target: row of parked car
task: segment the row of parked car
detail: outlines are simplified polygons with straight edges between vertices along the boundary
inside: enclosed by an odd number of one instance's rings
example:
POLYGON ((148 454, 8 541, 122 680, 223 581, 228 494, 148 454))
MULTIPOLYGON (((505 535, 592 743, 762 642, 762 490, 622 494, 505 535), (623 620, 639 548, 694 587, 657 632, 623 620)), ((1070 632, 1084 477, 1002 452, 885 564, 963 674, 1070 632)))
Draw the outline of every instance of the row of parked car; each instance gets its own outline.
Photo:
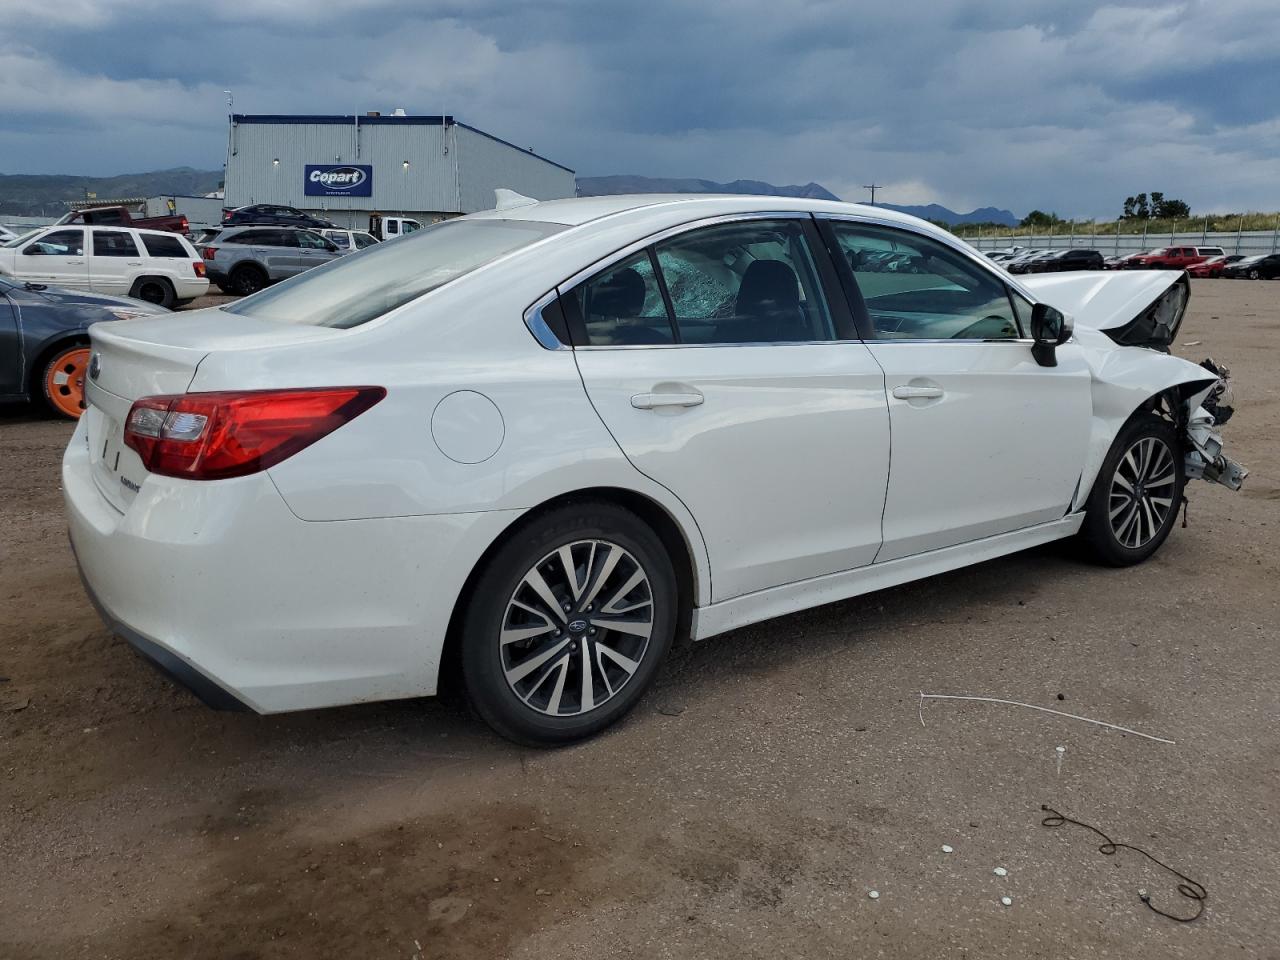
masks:
POLYGON ((1180 246, 1159 248, 1120 256, 1105 257, 1097 250, 1082 248, 1032 249, 1014 248, 986 252, 987 256, 1012 274, 1027 274, 1084 270, 1114 270, 1159 269, 1186 270, 1190 276, 1262 279, 1280 278, 1280 253, 1256 255, 1226 254, 1222 247, 1210 246, 1180 246))
POLYGON ((341 256, 421 228, 418 221, 401 217, 371 216, 369 231, 350 230, 292 208, 262 204, 223 211, 222 226, 191 233, 185 217, 137 219, 125 206, 72 211, 55 224, 18 234, 0 227, 0 401, 44 399, 54 412, 72 418, 80 416, 84 381, 89 369, 88 327, 94 323, 167 312, 207 293, 211 282, 227 292, 247 294, 341 256))

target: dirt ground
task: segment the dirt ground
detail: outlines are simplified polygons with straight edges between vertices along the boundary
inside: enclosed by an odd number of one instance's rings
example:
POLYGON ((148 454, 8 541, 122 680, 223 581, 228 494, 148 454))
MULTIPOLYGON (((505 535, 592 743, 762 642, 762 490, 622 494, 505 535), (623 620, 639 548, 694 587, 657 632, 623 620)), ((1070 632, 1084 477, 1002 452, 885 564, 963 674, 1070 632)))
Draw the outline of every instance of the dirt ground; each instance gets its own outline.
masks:
POLYGON ((1280 283, 1197 281, 1177 352, 1197 360, 1211 355, 1232 367, 1239 411, 1226 430, 1229 451, 1252 469, 1244 492, 1192 484, 1189 521, 1149 564, 1119 572, 1088 566, 1056 546, 719 636, 678 653, 634 715, 606 735, 572 748, 540 753, 503 743, 452 701, 401 702, 271 718, 213 712, 171 685, 102 628, 82 593, 65 537, 57 463, 71 428, 21 407, 0 412, 0 958, 559 958, 1280 957, 1280 575, 1280 283), (1170 913, 1194 910, 1171 878, 1132 852, 1101 856, 1098 838, 1077 827, 1042 827, 1041 803, 1099 826, 1117 840, 1139 844, 1209 890, 1202 919, 1181 925, 1149 912, 1137 890, 1170 913), (1007 697, 1097 718, 1176 741, 1174 746, 1030 710, 984 703, 920 700, 920 692, 1007 697))

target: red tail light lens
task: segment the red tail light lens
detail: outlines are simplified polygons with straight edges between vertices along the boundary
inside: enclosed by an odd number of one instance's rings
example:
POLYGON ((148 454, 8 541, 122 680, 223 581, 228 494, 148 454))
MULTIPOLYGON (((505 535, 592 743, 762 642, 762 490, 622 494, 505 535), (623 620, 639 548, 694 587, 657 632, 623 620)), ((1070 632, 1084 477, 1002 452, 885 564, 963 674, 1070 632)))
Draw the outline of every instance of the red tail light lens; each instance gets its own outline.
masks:
POLYGON ((386 394, 384 387, 363 387, 198 393, 145 397, 133 403, 124 428, 125 443, 137 452, 148 472, 194 480, 212 480, 241 476, 265 470, 306 448, 378 403, 386 394))
POLYGON ((202 260, 200 261, 193 261, 192 265, 196 276, 203 279, 206 275, 206 269, 202 260))
POLYGON ((217 250, 213 247, 205 247, 202 254, 204 260, 211 260, 215 259, 217 250))
POLYGON ((189 222, 187 217, 184 215, 179 219, 180 231, 178 232, 187 233, 189 230, 189 222))

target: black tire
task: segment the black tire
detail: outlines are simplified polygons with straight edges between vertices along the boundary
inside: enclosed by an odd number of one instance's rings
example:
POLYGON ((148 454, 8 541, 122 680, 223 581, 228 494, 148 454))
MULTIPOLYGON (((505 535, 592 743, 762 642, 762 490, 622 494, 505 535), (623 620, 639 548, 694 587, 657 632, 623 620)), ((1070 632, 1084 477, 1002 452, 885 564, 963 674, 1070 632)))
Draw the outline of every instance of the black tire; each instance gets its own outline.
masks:
POLYGON ((130 296, 166 308, 172 308, 176 298, 174 289, 171 282, 163 277, 141 277, 136 280, 131 289, 130 296))
POLYGON ((1185 482, 1182 446, 1171 422, 1150 413, 1137 414, 1123 427, 1104 461, 1087 502, 1085 521, 1080 534, 1093 558, 1103 564, 1120 567, 1142 562, 1156 552, 1171 532, 1181 505, 1185 482), (1135 496, 1124 492, 1126 482, 1133 488, 1134 480, 1136 484, 1135 496), (1151 452, 1149 461, 1144 461, 1141 444, 1151 452), (1171 470, 1172 480, 1168 483, 1150 483, 1162 480, 1171 470), (1143 476, 1143 462, 1149 462, 1152 469, 1143 476))
POLYGON ((247 296, 257 292, 265 287, 268 283, 269 278, 263 269, 253 264, 241 264, 232 269, 229 278, 233 293, 243 296, 247 296))
POLYGON ((530 746, 549 746, 577 741, 601 731, 627 713, 646 692, 671 645, 678 620, 678 590, 672 563, 658 535, 635 514, 612 503, 591 501, 563 506, 536 517, 515 532, 487 562, 466 602, 460 637, 460 659, 464 688, 473 707, 496 732, 513 741, 530 746), (649 633, 641 650, 631 631, 618 631, 602 625, 632 615, 644 618, 647 605, 649 633), (576 601, 567 582, 556 581, 560 549, 568 546, 575 566, 574 578, 585 580, 576 601), (539 602, 525 578, 536 571, 558 600, 571 602, 569 614, 539 602), (504 627, 513 632, 530 625, 525 612, 536 606, 536 621, 552 624, 536 638, 503 644, 504 627), (606 598, 633 578, 638 569, 646 579, 611 604, 606 598), (526 679, 507 680, 536 660, 539 664, 527 673, 527 693, 516 689, 526 679), (608 571, 591 606, 595 569, 608 571), (623 653, 627 662, 639 664, 629 672, 600 648, 611 654, 623 653), (627 610, 609 611, 603 609, 626 599, 627 610), (589 685, 582 682, 584 665, 590 678, 589 685), (620 549, 615 565, 606 563, 620 549), (517 606, 517 596, 530 603, 517 606), (557 688, 569 699, 564 705, 557 688))

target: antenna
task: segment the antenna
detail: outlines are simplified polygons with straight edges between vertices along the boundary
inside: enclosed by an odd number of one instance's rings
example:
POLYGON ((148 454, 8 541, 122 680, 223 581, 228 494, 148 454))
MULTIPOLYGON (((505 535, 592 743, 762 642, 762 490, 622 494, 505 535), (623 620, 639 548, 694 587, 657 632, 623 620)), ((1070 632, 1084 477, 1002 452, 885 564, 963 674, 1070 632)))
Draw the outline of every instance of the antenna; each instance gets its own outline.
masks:
POLYGON ((875 193, 878 188, 882 186, 873 183, 862 186, 870 191, 870 204, 875 205, 875 193))

